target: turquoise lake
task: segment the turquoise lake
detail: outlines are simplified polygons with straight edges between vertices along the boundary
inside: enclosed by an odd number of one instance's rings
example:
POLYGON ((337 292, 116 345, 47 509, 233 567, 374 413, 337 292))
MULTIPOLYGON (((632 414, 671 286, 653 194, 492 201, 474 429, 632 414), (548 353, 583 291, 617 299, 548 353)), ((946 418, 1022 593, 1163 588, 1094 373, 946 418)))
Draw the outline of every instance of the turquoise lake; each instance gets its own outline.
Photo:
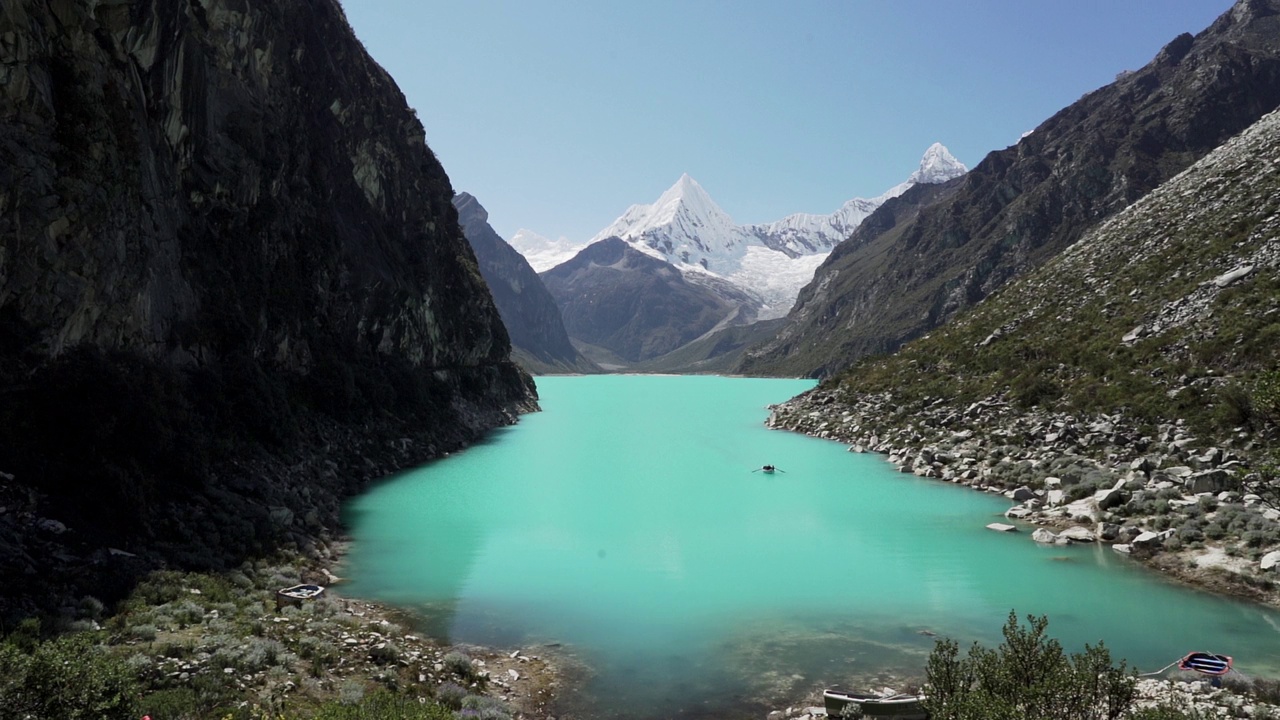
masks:
POLYGON ((585 717, 744 717, 827 685, 857 685, 920 676, 936 635, 995 646, 1009 611, 1049 616, 1049 632, 1072 651, 1103 639, 1114 656, 1151 672, 1195 649, 1231 655, 1243 673, 1280 677, 1280 613, 1176 586, 1102 546, 1040 547, 1026 533, 1002 534, 984 529, 1012 504, 1003 498, 898 472, 879 455, 850 453, 842 444, 764 428, 767 407, 812 387, 812 381, 691 376, 538 377, 543 410, 459 453, 389 479, 350 503, 346 515, 354 542, 347 560, 345 594, 379 599, 414 611, 429 632, 444 640, 539 652, 539 646, 555 645, 592 669, 580 693, 565 699, 564 713, 585 717), (784 472, 752 472, 767 463, 784 472))

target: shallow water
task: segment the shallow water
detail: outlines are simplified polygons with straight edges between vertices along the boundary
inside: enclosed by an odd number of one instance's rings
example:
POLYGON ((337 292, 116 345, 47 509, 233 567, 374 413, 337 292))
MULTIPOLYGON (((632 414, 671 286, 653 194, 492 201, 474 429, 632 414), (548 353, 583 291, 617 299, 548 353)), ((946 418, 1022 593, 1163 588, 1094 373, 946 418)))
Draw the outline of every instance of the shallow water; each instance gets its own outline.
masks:
POLYGON ((448 641, 510 647, 560 642, 594 671, 571 710, 584 716, 691 717, 764 708, 764 702, 825 686, 920 675, 935 634, 994 645, 1009 611, 1049 615, 1049 632, 1073 651, 1102 638, 1116 657, 1153 671, 1193 649, 1232 654, 1244 672, 1280 677, 1280 613, 1177 587, 1103 547, 1040 548, 1025 533, 1001 534, 984 529, 1011 504, 999 497, 898 473, 879 456, 848 453, 844 445, 763 428, 767 407, 813 386, 810 381, 703 377, 595 376, 538 378, 542 409, 465 451, 389 480, 349 504, 348 519, 354 540, 348 560, 349 593, 395 603, 420 613, 429 631, 448 641), (778 465, 780 473, 751 472, 765 464, 778 465))

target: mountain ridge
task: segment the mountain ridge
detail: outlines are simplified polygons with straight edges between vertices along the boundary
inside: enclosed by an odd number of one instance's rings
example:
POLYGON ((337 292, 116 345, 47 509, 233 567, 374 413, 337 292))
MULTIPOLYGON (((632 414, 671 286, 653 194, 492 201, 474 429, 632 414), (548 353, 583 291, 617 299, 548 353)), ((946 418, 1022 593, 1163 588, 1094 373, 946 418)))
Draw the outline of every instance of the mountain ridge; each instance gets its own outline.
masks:
POLYGON ((774 340, 748 351, 736 370, 743 373, 827 375, 867 354, 890 351, 980 301, 1011 278, 1046 261, 1075 241, 1084 231, 1139 198, 1280 104, 1280 4, 1273 0, 1243 0, 1198 35, 1176 37, 1142 69, 1124 75, 1050 117, 1012 147, 993 152, 961 179, 958 188, 903 223, 865 223, 827 259, 789 314, 787 323, 774 340))
POLYGON ((600 369, 581 355, 572 344, 564 327, 558 307, 539 277, 523 256, 502 239, 488 223, 488 212, 476 198, 467 192, 459 192, 453 200, 463 232, 475 253, 483 277, 510 337, 516 362, 529 372, 539 374, 574 372, 595 372, 600 369))

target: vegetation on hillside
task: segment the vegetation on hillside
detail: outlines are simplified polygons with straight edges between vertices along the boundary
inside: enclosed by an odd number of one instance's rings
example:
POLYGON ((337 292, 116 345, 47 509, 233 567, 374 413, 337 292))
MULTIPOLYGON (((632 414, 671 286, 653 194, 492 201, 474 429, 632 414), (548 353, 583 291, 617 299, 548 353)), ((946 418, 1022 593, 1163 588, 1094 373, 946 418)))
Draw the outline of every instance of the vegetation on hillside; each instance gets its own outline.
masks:
MULTIPOLYGON (((281 561, 248 563, 239 570, 217 575, 157 572, 138 585, 134 593, 108 615, 103 603, 88 596, 61 615, 28 620, 8 630, 0 644, 0 719, 135 720, 145 714, 157 720, 450 720, 456 716, 508 720, 515 709, 486 692, 491 682, 481 663, 458 651, 447 652, 358 606, 329 598, 276 610, 271 589, 294 583, 302 568, 281 561)), ((533 662, 520 665, 527 676, 533 662)))
POLYGON ((904 347, 895 355, 864 360, 838 378, 842 387, 853 392, 890 392, 903 408, 942 400, 957 405, 999 395, 1021 407, 1089 414, 1118 412, 1145 424, 1181 418, 1198 434, 1223 441, 1242 431, 1275 432, 1280 412, 1280 277, 1274 270, 1280 251, 1280 171, 1267 161, 1280 147, 1280 133, 1266 128, 1235 152, 1220 152, 1098 229, 1050 264, 997 293, 956 322, 904 347), (1224 276, 1247 267, 1254 270, 1228 282, 1224 276))
MULTIPOLYGON (((1047 635, 1048 618, 1028 615, 1025 627, 1012 610, 1003 629, 1004 642, 993 650, 975 642, 966 655, 961 656, 957 643, 948 638, 939 639, 926 664, 925 705, 933 720, 1129 720, 1196 720, 1219 716, 1220 706, 1209 709, 1166 699, 1154 703, 1140 700, 1134 671, 1123 660, 1116 664, 1103 643, 1087 645, 1081 653, 1067 653, 1058 641, 1047 635)), ((1280 683, 1256 681, 1235 683, 1255 703, 1273 703, 1280 698, 1280 683)), ((1254 704, 1250 717, 1271 718, 1275 707, 1254 704)))
POLYGON ((1103 644, 1086 647, 1083 653, 1066 654, 1059 642, 1045 635, 1048 618, 1029 616, 1027 626, 1020 625, 1013 611, 1003 629, 1004 642, 994 651, 975 643, 964 658, 959 655, 958 645, 950 639, 939 639, 927 663, 926 706, 934 720, 1064 720, 1116 720, 1129 710, 1135 698, 1134 678, 1122 660, 1117 667, 1103 644))

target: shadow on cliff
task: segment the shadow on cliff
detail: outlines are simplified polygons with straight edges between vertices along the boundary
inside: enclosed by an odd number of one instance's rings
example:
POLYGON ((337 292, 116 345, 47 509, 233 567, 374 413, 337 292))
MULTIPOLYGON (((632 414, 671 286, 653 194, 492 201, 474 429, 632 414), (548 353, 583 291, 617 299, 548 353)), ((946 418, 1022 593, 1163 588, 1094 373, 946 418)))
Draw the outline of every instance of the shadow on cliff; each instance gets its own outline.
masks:
POLYGON ((395 357, 349 357, 322 365, 305 377, 269 370, 248 357, 226 357, 215 367, 172 368, 133 353, 80 346, 48 362, 24 346, 35 334, 9 313, 0 313, 0 331, 8 340, 0 355, 0 514, 0 622, 47 611, 87 594, 109 603, 126 595, 142 575, 160 566, 219 571, 286 548, 316 555, 341 528, 341 502, 376 479, 476 441, 480 433, 453 405, 449 387, 395 357))

